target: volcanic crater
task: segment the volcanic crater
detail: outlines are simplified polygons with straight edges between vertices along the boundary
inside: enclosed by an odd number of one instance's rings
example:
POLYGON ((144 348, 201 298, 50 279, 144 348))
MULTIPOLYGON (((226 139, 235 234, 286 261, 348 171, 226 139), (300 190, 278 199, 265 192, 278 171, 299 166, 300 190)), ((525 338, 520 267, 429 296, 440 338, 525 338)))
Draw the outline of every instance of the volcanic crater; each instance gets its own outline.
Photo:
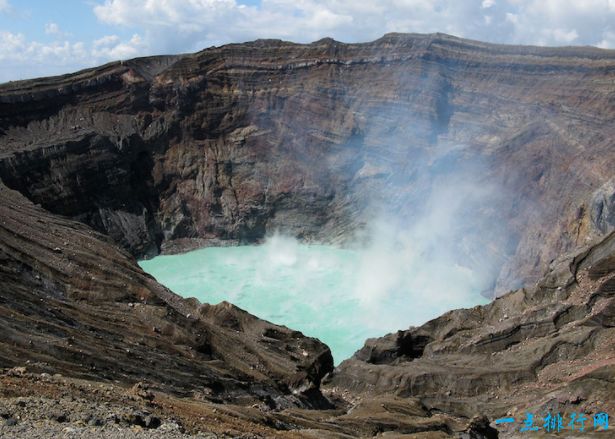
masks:
POLYGON ((527 412, 615 412, 615 233, 615 146, 615 52, 587 47, 549 48, 494 45, 442 35, 389 34, 371 43, 345 44, 327 38, 307 45, 267 39, 212 48, 193 54, 132 59, 57 77, 0 84, 0 286, 0 412, 2 437, 22 437, 35 431, 53 438, 68 423, 78 437, 105 437, 114 427, 127 436, 145 428, 149 437, 183 437, 201 432, 209 437, 486 437, 516 437, 515 429, 490 426, 494 418, 527 412), (425 165, 457 169, 465 163, 481 163, 469 169, 477 185, 499 188, 499 196, 462 204, 453 230, 465 239, 459 250, 473 268, 487 266, 493 275, 489 305, 451 311, 423 325, 369 340, 354 356, 335 368, 329 347, 297 331, 259 319, 227 302, 212 305, 176 295, 140 269, 136 260, 208 246, 257 243, 276 230, 304 241, 344 245, 360 237, 377 206, 391 206, 397 215, 412 217, 413 207, 434 184, 424 174, 425 165))

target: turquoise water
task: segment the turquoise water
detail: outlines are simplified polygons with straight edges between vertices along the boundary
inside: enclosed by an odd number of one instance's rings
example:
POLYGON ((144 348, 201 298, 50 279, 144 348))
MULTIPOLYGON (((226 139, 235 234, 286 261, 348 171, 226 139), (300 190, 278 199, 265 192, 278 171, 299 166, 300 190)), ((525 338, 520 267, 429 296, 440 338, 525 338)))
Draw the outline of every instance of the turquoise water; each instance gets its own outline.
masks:
POLYGON ((362 346, 366 339, 420 324, 450 309, 475 305, 487 301, 478 294, 479 288, 470 272, 464 268, 448 264, 445 271, 434 276, 433 268, 422 270, 413 252, 403 249, 383 249, 355 250, 338 248, 333 246, 301 244, 292 239, 275 236, 262 245, 206 248, 179 255, 166 255, 140 262, 141 267, 163 284, 184 297, 197 297, 200 301, 214 304, 226 300, 265 320, 299 330, 308 336, 317 337, 331 348, 336 364, 349 357, 362 346))

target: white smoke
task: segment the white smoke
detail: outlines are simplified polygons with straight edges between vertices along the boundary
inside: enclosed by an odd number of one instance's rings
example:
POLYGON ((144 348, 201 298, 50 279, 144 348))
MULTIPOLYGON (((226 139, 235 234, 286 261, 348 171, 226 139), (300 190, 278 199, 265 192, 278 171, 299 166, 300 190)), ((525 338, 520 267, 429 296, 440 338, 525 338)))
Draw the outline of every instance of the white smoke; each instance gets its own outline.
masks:
POLYGON ((432 183, 421 201, 395 214, 384 208, 368 226, 368 244, 359 249, 360 263, 357 274, 355 291, 356 297, 368 313, 366 323, 373 327, 403 329, 423 322, 451 309, 469 306, 486 302, 481 293, 493 286, 497 269, 486 260, 476 261, 476 256, 470 257, 475 248, 467 248, 467 241, 473 235, 466 235, 469 228, 481 226, 482 220, 479 206, 489 203, 495 192, 494 188, 480 183, 471 171, 454 169, 448 173, 431 176, 432 183), (473 212, 478 218, 468 218, 468 210, 473 212), (397 310, 392 316, 390 309, 397 310))

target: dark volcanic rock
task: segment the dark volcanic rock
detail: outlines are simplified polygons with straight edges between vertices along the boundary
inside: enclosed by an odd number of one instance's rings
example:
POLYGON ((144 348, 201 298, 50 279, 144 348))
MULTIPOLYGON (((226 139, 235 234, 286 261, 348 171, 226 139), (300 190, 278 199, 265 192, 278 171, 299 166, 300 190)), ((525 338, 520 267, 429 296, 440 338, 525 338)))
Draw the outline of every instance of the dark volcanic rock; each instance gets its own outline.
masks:
POLYGON ((360 360, 375 364, 388 363, 400 357, 404 357, 410 359, 422 356, 424 350, 427 344, 432 340, 428 334, 421 335, 412 333, 408 331, 399 331, 394 334, 390 334, 378 339, 368 339, 362 349, 355 354, 355 357, 360 360))

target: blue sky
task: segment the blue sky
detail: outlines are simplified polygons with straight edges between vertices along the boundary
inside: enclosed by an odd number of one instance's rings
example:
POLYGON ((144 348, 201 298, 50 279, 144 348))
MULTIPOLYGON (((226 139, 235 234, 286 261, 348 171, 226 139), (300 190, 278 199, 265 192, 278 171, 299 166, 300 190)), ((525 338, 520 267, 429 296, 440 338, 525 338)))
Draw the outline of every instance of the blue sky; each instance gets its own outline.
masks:
POLYGON ((210 46, 262 38, 278 38, 299 42, 309 42, 328 36, 344 42, 370 41, 388 32, 444 32, 463 37, 501 43, 547 45, 590 45, 606 48, 615 48, 615 0, 293 0, 0 0, 0 82, 68 72, 114 60, 153 54, 191 52, 210 46))

